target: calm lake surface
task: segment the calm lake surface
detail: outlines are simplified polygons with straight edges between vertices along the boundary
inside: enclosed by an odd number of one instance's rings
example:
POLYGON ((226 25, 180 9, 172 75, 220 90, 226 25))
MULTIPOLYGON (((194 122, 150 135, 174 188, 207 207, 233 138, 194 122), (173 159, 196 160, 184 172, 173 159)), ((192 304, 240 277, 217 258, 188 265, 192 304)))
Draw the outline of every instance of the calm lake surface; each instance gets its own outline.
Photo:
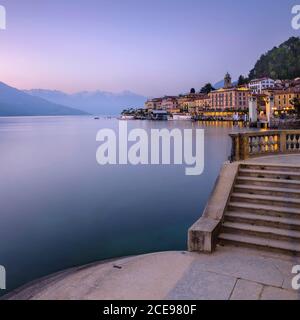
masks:
POLYGON ((118 119, 102 119, 96 120, 91 117, 22 117, 18 118, 0 118, 0 264, 7 268, 7 291, 0 291, 3 294, 29 281, 63 269, 104 259, 167 250, 186 250, 187 230, 201 215, 222 164, 229 156, 231 147, 228 133, 239 130, 230 123, 206 124, 178 121, 158 122, 144 121, 129 121, 127 127, 148 129, 155 128, 205 128, 205 170, 201 176, 185 176, 185 166, 133 166, 129 165, 101 166, 96 162, 96 151, 100 143, 96 141, 96 134, 100 128, 118 128, 118 119))

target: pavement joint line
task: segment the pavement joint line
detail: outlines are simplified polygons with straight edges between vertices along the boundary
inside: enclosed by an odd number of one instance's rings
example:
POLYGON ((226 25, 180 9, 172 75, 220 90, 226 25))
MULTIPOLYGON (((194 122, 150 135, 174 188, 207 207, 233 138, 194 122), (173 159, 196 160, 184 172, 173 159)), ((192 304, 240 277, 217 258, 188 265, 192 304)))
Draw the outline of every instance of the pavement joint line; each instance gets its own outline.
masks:
POLYGON ((231 300, 231 298, 236 287, 237 283, 241 278, 236 278, 235 284, 234 285, 229 296, 228 300, 231 300))
POLYGON ((284 275, 280 269, 274 262, 275 261, 270 261, 271 263, 280 274, 282 278, 282 280, 281 287, 279 288, 283 288, 284 281, 285 279, 284 275))
POLYGON ((265 287, 265 285, 262 285, 262 287, 258 296, 258 300, 261 300, 262 299, 262 295, 265 287))
MULTIPOLYGON (((265 286, 272 286, 272 287, 281 289, 282 288, 281 286, 277 286, 266 284, 262 282, 258 282, 251 279, 245 278, 239 277, 241 278, 237 278, 231 274, 220 272, 213 271, 205 269, 203 269, 203 271, 214 274, 219 275, 225 276, 242 280, 258 284, 265 286)), ((283 281, 282 285, 284 283, 284 279, 283 281)))
MULTIPOLYGON (((204 269, 200 271, 202 271, 210 273, 217 275, 220 275, 232 278, 237 278, 231 274, 219 272, 208 270, 204 268, 204 269)), ((248 279, 243 279, 246 280, 248 279)))

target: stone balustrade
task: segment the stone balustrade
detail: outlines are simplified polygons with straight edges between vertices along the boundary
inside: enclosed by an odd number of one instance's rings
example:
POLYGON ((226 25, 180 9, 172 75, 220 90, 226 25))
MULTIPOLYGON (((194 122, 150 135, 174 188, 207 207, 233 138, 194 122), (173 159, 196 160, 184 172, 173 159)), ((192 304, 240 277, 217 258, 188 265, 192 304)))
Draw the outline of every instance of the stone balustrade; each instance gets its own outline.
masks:
POLYGON ((257 131, 230 134, 232 141, 232 149, 230 159, 232 162, 235 161, 244 160, 255 157, 259 156, 281 154, 295 153, 300 152, 300 130, 269 130, 267 131, 263 131, 255 132, 257 131))

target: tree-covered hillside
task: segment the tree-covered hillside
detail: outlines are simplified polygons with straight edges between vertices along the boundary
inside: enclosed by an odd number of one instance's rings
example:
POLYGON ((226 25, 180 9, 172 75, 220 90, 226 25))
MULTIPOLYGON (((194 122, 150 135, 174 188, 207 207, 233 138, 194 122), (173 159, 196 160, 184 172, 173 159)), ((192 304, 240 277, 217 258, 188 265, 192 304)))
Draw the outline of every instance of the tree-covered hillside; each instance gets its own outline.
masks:
POLYGON ((251 70, 249 76, 250 79, 258 78, 267 76, 276 79, 293 79, 300 76, 300 38, 296 37, 292 37, 278 47, 275 47, 269 51, 260 58, 255 65, 254 69, 251 70))

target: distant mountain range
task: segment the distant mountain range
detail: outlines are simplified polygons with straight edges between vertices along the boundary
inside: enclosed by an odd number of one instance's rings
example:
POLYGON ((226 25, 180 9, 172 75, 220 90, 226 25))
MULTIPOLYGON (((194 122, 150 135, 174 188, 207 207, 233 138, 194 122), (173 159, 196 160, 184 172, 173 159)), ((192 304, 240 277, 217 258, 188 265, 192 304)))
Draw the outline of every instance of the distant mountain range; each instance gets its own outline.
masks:
POLYGON ((143 96, 127 91, 119 93, 113 93, 101 91, 93 91, 91 92, 85 91, 72 94, 68 94, 57 90, 32 89, 23 92, 32 96, 42 98, 51 102, 68 106, 95 115, 119 115, 123 109, 132 107, 134 108, 143 107, 147 98, 143 96))
POLYGON ((35 97, 25 93, 24 92, 0 82, 0 116, 40 116, 63 115, 83 115, 88 113, 82 111, 59 104, 48 101, 39 97, 35 97))

